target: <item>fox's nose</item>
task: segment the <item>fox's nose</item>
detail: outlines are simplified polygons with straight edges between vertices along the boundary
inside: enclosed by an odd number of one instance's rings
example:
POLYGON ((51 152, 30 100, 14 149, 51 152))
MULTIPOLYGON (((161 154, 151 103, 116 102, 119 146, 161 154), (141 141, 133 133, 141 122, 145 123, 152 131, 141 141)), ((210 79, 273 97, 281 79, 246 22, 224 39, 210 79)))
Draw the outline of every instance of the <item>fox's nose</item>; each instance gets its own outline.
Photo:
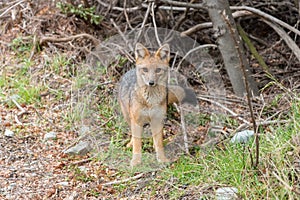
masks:
POLYGON ((155 84, 156 83, 152 80, 150 81, 149 82, 149 86, 154 86, 155 84))

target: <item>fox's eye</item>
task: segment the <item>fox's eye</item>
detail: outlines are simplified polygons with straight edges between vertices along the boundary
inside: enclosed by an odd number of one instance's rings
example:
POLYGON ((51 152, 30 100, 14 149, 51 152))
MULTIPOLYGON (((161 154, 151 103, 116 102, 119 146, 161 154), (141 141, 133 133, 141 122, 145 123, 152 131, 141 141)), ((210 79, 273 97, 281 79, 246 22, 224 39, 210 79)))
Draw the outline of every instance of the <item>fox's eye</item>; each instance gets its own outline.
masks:
POLYGON ((143 72, 148 72, 148 69, 146 68, 142 68, 143 72))
POLYGON ((160 73, 162 69, 161 68, 157 68, 156 70, 155 68, 155 73, 160 73))

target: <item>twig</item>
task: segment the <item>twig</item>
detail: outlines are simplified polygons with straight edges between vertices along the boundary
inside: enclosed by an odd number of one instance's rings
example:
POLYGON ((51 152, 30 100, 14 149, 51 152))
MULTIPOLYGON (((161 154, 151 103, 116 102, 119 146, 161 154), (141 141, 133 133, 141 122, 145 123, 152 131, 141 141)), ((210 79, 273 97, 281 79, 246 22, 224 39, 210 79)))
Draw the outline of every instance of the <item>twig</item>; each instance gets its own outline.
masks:
POLYGON ((194 3, 196 4, 183 2, 178 1, 166 0, 160 0, 160 2, 171 5, 176 6, 180 6, 190 8, 200 9, 204 9, 205 7, 206 6, 202 3, 194 3))
POLYGON ((32 59, 36 51, 37 47, 37 36, 35 35, 34 34, 33 39, 32 43, 33 43, 30 54, 29 60, 33 60, 32 59))
POLYGON ((130 177, 126 179, 113 181, 101 184, 103 185, 101 186, 107 186, 119 184, 128 182, 134 180, 138 179, 144 176, 146 173, 143 173, 136 175, 132 177, 130 177))
POLYGON ((125 17, 125 18, 127 22, 127 23, 131 30, 132 28, 132 30, 135 28, 132 27, 127 13, 126 6, 127 3, 126 2, 128 1, 124 0, 124 12, 123 10, 125 17))
POLYGON ((188 140, 186 128, 185 119, 183 109, 181 105, 178 107, 176 103, 175 105, 176 107, 180 112, 181 125, 183 134, 184 144, 184 150, 187 155, 190 155, 188 145, 188 140))
POLYGON ((115 6, 111 7, 111 5, 105 3, 99 0, 97 0, 98 3, 103 6, 112 9, 110 10, 115 10, 123 12, 125 11, 129 13, 133 12, 137 12, 136 11, 141 9, 141 6, 137 6, 129 8, 124 8, 115 6))
POLYGON ((153 24, 155 33, 155 35, 158 45, 161 46, 161 42, 158 36, 157 27, 155 17, 154 6, 155 4, 153 3, 155 2, 151 3, 151 12, 153 24))
MULTIPOLYGON (((202 29, 211 28, 213 26, 212 22, 208 22, 204 23, 198 24, 181 33, 181 36, 185 36, 190 35, 202 29)), ((232 14, 233 18, 237 18, 245 16, 252 15, 252 13, 248 11, 237 11, 233 13, 232 14)))
POLYGON ((113 116, 111 117, 103 123, 99 126, 102 127, 104 126, 112 120, 115 116, 113 116))
POLYGON ((137 37, 137 41, 139 41, 139 39, 143 31, 143 29, 144 27, 150 12, 151 6, 151 4, 149 4, 147 10, 145 14, 144 19, 142 23, 140 31, 138 33, 137 37))
POLYGON ((20 111, 19 114, 18 112, 16 116, 15 114, 15 120, 18 124, 22 125, 23 123, 19 121, 18 117, 23 115, 24 114, 28 112, 21 106, 20 105, 14 98, 11 98, 12 101, 17 107, 20 111))
POLYGON ((82 160, 75 161, 69 164, 73 165, 77 165, 85 163, 90 161, 96 156, 92 156, 94 157, 90 157, 82 160))
POLYGON ((181 66, 182 63, 186 58, 188 56, 192 53, 200 49, 206 48, 209 47, 216 48, 217 46, 218 45, 211 44, 207 44, 205 45, 201 45, 190 50, 189 50, 181 60, 177 66, 176 71, 178 71, 181 66))
MULTIPOLYGON (((186 8, 186 9, 182 15, 181 15, 173 28, 173 30, 178 30, 181 25, 184 21, 184 19, 185 21, 187 17, 190 10, 190 8, 186 8)), ((195 0, 191 0, 190 4, 191 3, 195 2, 193 1, 195 0)))
POLYGON ((87 38, 91 39, 96 46, 100 43, 100 41, 91 35, 89 34, 84 33, 80 34, 72 36, 60 38, 54 37, 42 37, 40 40, 40 45, 42 45, 47 42, 66 42, 71 41, 75 39, 83 37, 87 37, 87 38))
POLYGON ((237 115, 239 114, 237 114, 225 106, 221 104, 220 103, 213 100, 208 99, 203 97, 197 97, 197 98, 202 100, 207 101, 216 105, 220 107, 231 114, 232 116, 236 117, 240 120, 244 122, 244 123, 248 125, 251 123, 249 122, 243 118, 239 116, 237 115))
POLYGON ((282 21, 262 11, 252 7, 244 6, 231 6, 230 9, 235 10, 246 10, 251 12, 269 21, 275 22, 276 23, 284 27, 297 34, 298 35, 300 35, 300 31, 297 29, 282 21))
POLYGON ((263 19, 262 21, 269 25, 269 26, 275 30, 280 37, 284 40, 287 45, 292 51, 298 60, 300 61, 300 48, 298 46, 290 37, 283 29, 276 25, 268 21, 263 19))
POLYGON ((1 18, 10 10, 20 4, 24 2, 25 1, 27 0, 22 0, 18 2, 7 9, 0 15, 0 19, 1 18))
MULTIPOLYGON (((285 124, 291 122, 291 120, 279 120, 281 121, 275 120, 271 120, 267 121, 265 120, 263 121, 258 121, 255 123, 259 126, 274 124, 285 124)), ((247 127, 253 126, 251 125, 253 124, 248 124, 244 123, 242 124, 234 131, 237 132, 247 127)))
POLYGON ((211 28, 213 26, 212 22, 206 22, 204 23, 198 24, 192 27, 187 30, 182 32, 181 35, 182 36, 186 36, 191 35, 191 34, 196 32, 202 29, 211 28))
POLYGON ((272 173, 275 177, 275 178, 281 182, 285 188, 291 191, 297 193, 295 194, 300 194, 300 191, 299 191, 295 188, 291 186, 287 183, 278 175, 273 171, 272 173))
MULTIPOLYGON (((113 25, 117 30, 120 35, 126 44, 127 42, 129 46, 130 45, 132 44, 128 43, 128 40, 125 35, 121 30, 117 24, 115 23, 114 19, 111 18, 110 20, 113 25)), ((133 48, 131 45, 129 48, 133 48)))

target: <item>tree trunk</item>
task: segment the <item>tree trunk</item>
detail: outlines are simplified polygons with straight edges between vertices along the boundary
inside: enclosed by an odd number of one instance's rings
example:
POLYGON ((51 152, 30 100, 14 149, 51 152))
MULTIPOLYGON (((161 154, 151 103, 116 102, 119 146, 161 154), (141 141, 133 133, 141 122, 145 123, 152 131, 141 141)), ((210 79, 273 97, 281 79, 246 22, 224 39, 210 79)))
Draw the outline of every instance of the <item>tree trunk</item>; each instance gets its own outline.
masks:
POLYGON ((218 47, 222 55, 225 67, 228 74, 235 94, 239 96, 244 96, 246 92, 245 77, 244 78, 243 66, 247 75, 246 79, 250 90, 253 95, 259 95, 258 88, 253 78, 249 69, 249 65, 244 52, 245 52, 237 30, 236 24, 235 23, 227 0, 205 0, 208 10, 210 18, 213 24, 213 28, 217 39, 218 47))

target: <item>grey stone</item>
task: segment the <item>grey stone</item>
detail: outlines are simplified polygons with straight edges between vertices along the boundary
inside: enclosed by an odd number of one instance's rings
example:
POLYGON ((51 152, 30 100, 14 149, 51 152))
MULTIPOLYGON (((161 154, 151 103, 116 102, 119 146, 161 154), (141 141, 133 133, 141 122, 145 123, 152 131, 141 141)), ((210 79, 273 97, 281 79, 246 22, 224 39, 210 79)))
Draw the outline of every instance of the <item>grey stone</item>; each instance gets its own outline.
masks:
POLYGON ((49 132, 45 134, 44 137, 45 140, 53 140, 57 138, 57 133, 53 132, 49 132))
POLYGON ((65 187, 69 186, 69 182, 61 182, 57 183, 57 185, 65 187))
POLYGON ((218 188, 216 191, 216 199, 219 200, 236 200, 238 198, 237 193, 238 193, 238 189, 234 187, 221 187, 223 188, 218 188))
POLYGON ((64 151, 65 154, 76 155, 84 155, 89 152, 92 148, 89 142, 87 141, 80 141, 78 144, 64 151))
POLYGON ((6 129, 4 133, 5 136, 8 137, 14 137, 15 133, 14 135, 14 132, 8 129, 6 129))
POLYGON ((248 142, 250 138, 254 136, 254 131, 252 130, 243 130, 245 131, 238 132, 233 136, 230 142, 233 143, 244 143, 248 142))

